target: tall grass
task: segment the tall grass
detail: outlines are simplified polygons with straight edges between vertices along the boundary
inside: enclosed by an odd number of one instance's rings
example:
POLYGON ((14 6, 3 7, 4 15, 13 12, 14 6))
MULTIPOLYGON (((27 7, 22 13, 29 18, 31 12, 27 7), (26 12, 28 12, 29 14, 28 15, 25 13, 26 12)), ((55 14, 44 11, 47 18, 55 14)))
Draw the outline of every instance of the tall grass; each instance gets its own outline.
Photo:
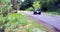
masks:
POLYGON ((20 14, 16 13, 18 14, 14 13, 12 14, 11 12, 7 17, 8 22, 9 23, 5 24, 5 26, 8 32, 18 32, 16 31, 21 32, 37 32, 38 31, 45 32, 49 31, 48 32, 50 31, 48 30, 45 28, 43 28, 45 27, 34 22, 33 23, 33 19, 32 21, 28 16, 21 14, 20 14))

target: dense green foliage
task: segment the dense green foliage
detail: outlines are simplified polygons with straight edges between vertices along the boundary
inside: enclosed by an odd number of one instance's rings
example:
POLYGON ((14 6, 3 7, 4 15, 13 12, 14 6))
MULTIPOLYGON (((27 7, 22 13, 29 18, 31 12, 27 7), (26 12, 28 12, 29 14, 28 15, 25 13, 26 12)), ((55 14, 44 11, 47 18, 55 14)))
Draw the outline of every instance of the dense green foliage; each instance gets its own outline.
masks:
POLYGON ((20 10, 24 10, 31 7, 34 8, 32 7, 33 5, 33 1, 35 0, 25 0, 25 1, 21 3, 21 7, 20 10))
POLYGON ((35 1, 34 3, 33 1, 33 5, 34 9, 40 9, 41 7, 40 2, 39 1, 35 1))
MULTIPOLYGON (((7 24, 8 21, 7 16, 6 17, 3 17, 3 15, 7 15, 8 12, 11 11, 11 0, 0 0, 1 7, 0 7, 0 27, 2 27, 3 32, 4 32, 4 29, 5 29, 5 24, 7 24), (8 11, 7 14, 6 11, 8 11), (5 13, 6 13, 6 14, 5 13)), ((1 28, 0 28, 1 31, 1 28)))
POLYGON ((35 10, 31 7, 29 8, 27 8, 26 11, 31 11, 35 10))
MULTIPOLYGON (((10 32, 17 32, 15 31, 24 32, 35 32, 35 30, 40 31, 44 32, 42 31, 46 32, 50 30, 48 30, 42 25, 40 25, 34 22, 33 21, 32 19, 23 14, 17 13, 12 13, 14 14, 10 13, 10 14, 6 16, 8 17, 2 17, 2 15, 0 15, 0 27, 2 26, 3 26, 4 23, 5 28, 5 32, 7 31, 10 32), (6 22, 5 23, 5 21, 6 21, 6 22)), ((1 28, 0 29, 0 32, 1 32, 1 28)))
POLYGON ((11 2, 13 7, 11 7, 15 10, 19 10, 20 8, 21 0, 12 0, 11 2))
MULTIPOLYGON (((2 25, 3 27, 6 27, 11 32, 11 30, 16 29, 20 26, 20 27, 23 27, 22 31, 26 31, 26 32, 29 32, 30 31, 31 32, 33 30, 34 27, 37 28, 39 27, 40 29, 43 29, 45 31, 45 29, 44 28, 41 28, 42 26, 40 26, 38 24, 31 22, 31 20, 27 18, 25 15, 22 14, 14 14, 14 13, 9 14, 7 16, 3 17, 2 13, 3 11, 7 11, 10 12, 12 10, 12 8, 15 9, 15 10, 22 9, 23 10, 33 11, 34 9, 41 9, 41 11, 44 11, 47 12, 47 11, 53 11, 53 12, 56 11, 56 12, 60 12, 60 2, 59 2, 60 0, 26 0, 23 2, 20 1, 20 0, 15 0, 11 2, 11 0, 0 0, 0 4, 2 4, 2 7, 0 7, 0 29, 2 25), (33 25, 25 29, 24 27, 27 25, 30 25, 30 24, 33 25), (14 2, 13 4, 12 2, 14 2), (11 7, 12 5, 13 7, 11 7), (20 8, 20 7, 22 7, 20 8), (31 30, 31 29, 33 29, 31 30), (12 4, 11 4, 12 3, 12 4), (17 27, 18 26, 18 27, 17 27)), ((59 14, 60 15, 60 13, 59 14)), ((55 14, 55 13, 54 13, 55 14)))
MULTIPOLYGON (((16 9, 25 10, 29 8, 32 7, 33 9, 41 9, 42 11, 57 11, 57 12, 60 12, 60 2, 59 2, 60 0, 29 0, 29 1, 28 0, 24 0, 24 2, 22 2, 21 0, 14 0, 15 2, 12 4, 16 9), (34 6, 36 6, 34 7, 34 6), (38 6, 38 7, 37 6, 38 6), (21 7, 21 8, 20 7, 21 7)), ((6 0, 4 1, 4 0, 0 0, 0 1, 4 5, 2 6, 3 8, 0 9, 1 12, 1 10, 3 11, 7 9, 7 10, 10 10, 11 9, 11 5, 10 5, 11 3, 10 3, 11 0, 6 0), (7 7, 5 8, 5 7, 7 7), (7 8, 8 8, 8 9, 7 8)))
POLYGON ((5 11, 10 11, 11 9, 11 0, 0 0, 2 2, 0 2, 2 5, 2 7, 0 7, 0 12, 5 11))
POLYGON ((34 10, 35 8, 38 9, 40 8, 41 10, 47 12, 45 11, 56 12, 60 12, 60 1, 59 3, 60 0, 31 0, 33 1, 29 0, 30 1, 26 0, 21 4, 21 10, 24 10, 25 8, 25 10, 30 7, 32 7, 34 10), (35 6, 35 7, 34 8, 34 6, 35 6), (37 8, 37 6, 38 6, 38 7, 37 8))
POLYGON ((12 14, 10 14, 6 17, 8 17, 7 20, 8 18, 8 23, 5 24, 7 31, 13 32, 11 31, 16 32, 16 31, 23 32, 35 32, 37 30, 38 32, 38 30, 43 32, 44 31, 45 32, 50 31, 43 27, 45 26, 41 25, 40 25, 34 22, 33 21, 32 19, 23 14, 17 13, 16 14, 14 13, 12 14))

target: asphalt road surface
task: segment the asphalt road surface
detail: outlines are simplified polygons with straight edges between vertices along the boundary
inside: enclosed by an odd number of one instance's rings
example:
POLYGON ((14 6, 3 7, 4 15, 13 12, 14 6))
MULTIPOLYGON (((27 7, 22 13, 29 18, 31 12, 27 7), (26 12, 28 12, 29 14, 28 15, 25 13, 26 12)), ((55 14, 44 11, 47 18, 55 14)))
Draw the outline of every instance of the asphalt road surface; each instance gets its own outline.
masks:
POLYGON ((47 15, 42 14, 40 15, 35 15, 31 12, 24 11, 20 11, 23 13, 35 18, 39 20, 42 20, 43 22, 48 24, 54 27, 59 30, 60 30, 60 18, 59 17, 55 17, 47 15))

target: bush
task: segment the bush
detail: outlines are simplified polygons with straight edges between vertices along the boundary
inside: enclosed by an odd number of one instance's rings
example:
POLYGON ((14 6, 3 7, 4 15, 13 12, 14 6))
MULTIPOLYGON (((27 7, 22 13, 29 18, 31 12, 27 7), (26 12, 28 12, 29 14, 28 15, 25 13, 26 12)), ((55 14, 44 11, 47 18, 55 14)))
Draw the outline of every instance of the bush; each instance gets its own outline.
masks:
POLYGON ((0 11, 4 12, 2 11, 11 11, 11 0, 0 0, 2 5, 1 9, 0 10, 0 11))
POLYGON ((9 17, 7 18, 9 21, 6 25, 7 27, 11 29, 15 28, 18 23, 19 25, 20 18, 20 14, 18 14, 12 13, 14 14, 10 14, 6 17, 9 17))
POLYGON ((27 25, 28 23, 28 22, 25 16, 21 14, 15 13, 11 14, 10 13, 7 17, 9 18, 7 18, 8 22, 9 23, 5 24, 6 28, 11 31, 12 30, 16 29, 17 28, 18 30, 18 26, 21 25, 22 27, 27 25), (23 20, 23 18, 24 18, 24 19, 23 20))
POLYGON ((29 8, 27 8, 26 11, 33 11, 33 8, 31 7, 29 8))
POLYGON ((35 1, 33 4, 34 9, 40 9, 41 7, 41 5, 39 1, 35 1))
MULTIPOLYGON (((16 28, 17 26, 20 22, 20 14, 16 14, 14 13, 12 14, 13 13, 9 14, 5 17, 4 18, 1 14, 0 17, 0 27, 6 27, 4 29, 6 28, 6 29, 10 30, 16 28)), ((2 29, 3 29, 3 28, 2 28, 2 29)))

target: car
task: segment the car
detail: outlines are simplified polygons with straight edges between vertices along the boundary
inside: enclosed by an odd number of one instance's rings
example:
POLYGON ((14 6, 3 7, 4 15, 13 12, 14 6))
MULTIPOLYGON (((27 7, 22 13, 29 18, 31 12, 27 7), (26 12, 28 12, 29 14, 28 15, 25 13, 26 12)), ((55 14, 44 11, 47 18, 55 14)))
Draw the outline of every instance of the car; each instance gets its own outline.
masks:
POLYGON ((41 14, 41 10, 35 9, 33 14, 41 14))

